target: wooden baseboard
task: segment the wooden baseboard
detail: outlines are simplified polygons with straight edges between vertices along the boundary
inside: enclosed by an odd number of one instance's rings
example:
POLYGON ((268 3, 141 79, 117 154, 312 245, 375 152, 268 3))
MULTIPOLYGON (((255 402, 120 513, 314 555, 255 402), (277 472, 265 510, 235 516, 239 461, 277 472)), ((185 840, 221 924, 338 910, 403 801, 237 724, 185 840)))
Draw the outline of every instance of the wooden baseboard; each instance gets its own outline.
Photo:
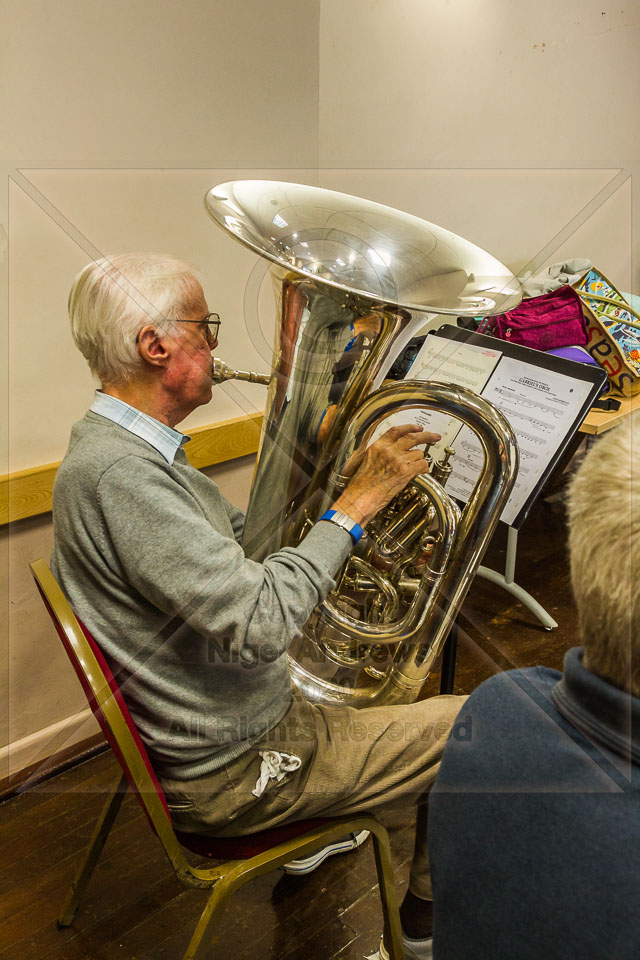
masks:
POLYGON ((56 753, 44 760, 40 760, 0 781, 0 802, 4 801, 15 795, 26 791, 71 767, 109 749, 103 734, 99 733, 78 742, 56 753))

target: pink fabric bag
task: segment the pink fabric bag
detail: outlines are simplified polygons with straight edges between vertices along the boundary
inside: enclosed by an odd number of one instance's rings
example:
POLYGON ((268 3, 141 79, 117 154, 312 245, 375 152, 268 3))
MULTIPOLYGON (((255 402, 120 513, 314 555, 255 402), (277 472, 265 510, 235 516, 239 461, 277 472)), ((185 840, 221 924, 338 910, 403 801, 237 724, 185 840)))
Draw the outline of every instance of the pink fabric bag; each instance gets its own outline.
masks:
POLYGON ((486 317, 479 326, 478 332, 486 333, 517 344, 541 350, 547 350, 567 346, 587 344, 588 338, 580 298, 571 286, 564 286, 547 294, 524 301, 512 311, 495 317, 486 317))

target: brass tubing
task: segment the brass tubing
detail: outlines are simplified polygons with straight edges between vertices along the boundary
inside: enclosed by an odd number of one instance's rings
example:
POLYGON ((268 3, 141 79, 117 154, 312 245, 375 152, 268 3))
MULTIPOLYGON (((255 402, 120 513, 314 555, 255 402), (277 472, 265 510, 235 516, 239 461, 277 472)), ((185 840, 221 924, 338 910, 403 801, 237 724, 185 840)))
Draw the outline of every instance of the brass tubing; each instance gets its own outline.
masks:
POLYGON ((399 603, 398 592, 390 580, 368 563, 357 556, 352 556, 350 562, 353 567, 361 573, 367 574, 375 584, 378 589, 382 591, 391 607, 390 614, 393 615, 397 610, 399 603))
POLYGON ((426 512, 426 507, 419 499, 414 498, 404 510, 388 524, 386 528, 375 538, 378 550, 382 556, 387 557, 391 555, 398 549, 414 538, 413 534, 417 534, 418 530, 417 524, 423 519, 426 512))
MULTIPOLYGON (((386 703, 413 702, 439 652, 471 582, 512 488, 518 464, 517 445, 513 431, 506 419, 492 404, 468 390, 452 384, 405 381, 380 388, 361 404, 346 433, 336 461, 336 472, 341 473, 350 450, 368 438, 379 423, 395 410, 425 407, 456 416, 472 429, 480 441, 484 455, 484 467, 467 504, 458 521, 450 498, 429 475, 416 478, 420 485, 426 486, 433 501, 446 542, 438 555, 443 559, 439 570, 430 570, 422 580, 408 611, 402 619, 391 624, 364 624, 345 614, 328 600, 321 606, 321 616, 327 623, 353 639, 379 643, 400 640, 394 659, 394 667, 377 687, 349 690, 316 677, 295 661, 290 661, 294 679, 306 695, 324 702, 340 702, 358 706, 386 703)), ((325 501, 321 506, 321 512, 329 505, 325 501)))

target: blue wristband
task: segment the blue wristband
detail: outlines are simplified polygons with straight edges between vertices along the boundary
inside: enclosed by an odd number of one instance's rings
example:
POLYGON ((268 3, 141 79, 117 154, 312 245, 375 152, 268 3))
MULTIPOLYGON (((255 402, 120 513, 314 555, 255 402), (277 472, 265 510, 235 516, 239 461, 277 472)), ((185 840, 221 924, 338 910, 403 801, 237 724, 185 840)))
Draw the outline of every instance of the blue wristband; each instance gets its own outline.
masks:
POLYGON ((348 515, 335 510, 328 510, 318 519, 331 522, 339 526, 350 534, 355 544, 357 544, 364 534, 363 528, 349 517, 348 515))

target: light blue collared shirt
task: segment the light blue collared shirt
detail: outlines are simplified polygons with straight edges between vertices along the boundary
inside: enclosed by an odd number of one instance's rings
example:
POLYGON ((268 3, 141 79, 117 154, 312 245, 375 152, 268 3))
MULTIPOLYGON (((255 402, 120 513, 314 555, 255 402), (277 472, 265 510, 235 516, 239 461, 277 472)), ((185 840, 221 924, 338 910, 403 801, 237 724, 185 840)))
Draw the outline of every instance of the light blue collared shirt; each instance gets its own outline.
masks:
POLYGON ((133 434, 147 442, 163 456, 169 464, 173 464, 177 451, 189 441, 190 437, 139 411, 126 402, 104 393, 100 390, 96 390, 95 397, 90 410, 120 425, 133 434))

